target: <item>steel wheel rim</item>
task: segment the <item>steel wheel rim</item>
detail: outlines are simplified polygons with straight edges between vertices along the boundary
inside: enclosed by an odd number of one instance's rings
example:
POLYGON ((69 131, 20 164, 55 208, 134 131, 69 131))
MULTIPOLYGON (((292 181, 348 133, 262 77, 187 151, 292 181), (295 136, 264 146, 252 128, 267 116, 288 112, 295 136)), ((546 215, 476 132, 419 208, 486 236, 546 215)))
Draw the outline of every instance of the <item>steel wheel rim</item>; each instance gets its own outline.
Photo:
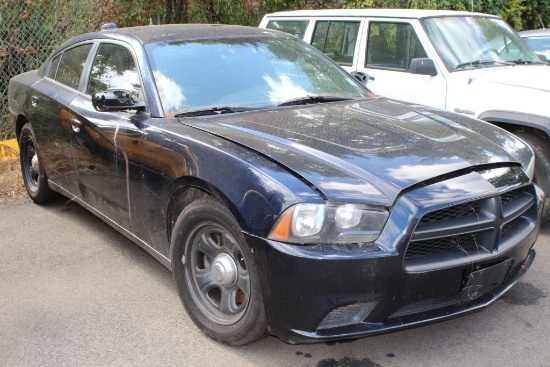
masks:
POLYGON ((210 320, 221 325, 230 325, 240 320, 243 316, 249 304, 251 288, 249 272, 243 256, 241 247, 238 242, 226 229, 215 223, 205 223, 195 227, 188 239, 186 254, 187 259, 184 270, 186 284, 195 303, 202 313, 210 320))
POLYGON ((31 136, 24 136, 23 143, 21 148, 23 152, 23 169, 24 173, 28 186, 33 193, 38 191, 40 172, 39 167, 39 158, 35 148, 31 136))

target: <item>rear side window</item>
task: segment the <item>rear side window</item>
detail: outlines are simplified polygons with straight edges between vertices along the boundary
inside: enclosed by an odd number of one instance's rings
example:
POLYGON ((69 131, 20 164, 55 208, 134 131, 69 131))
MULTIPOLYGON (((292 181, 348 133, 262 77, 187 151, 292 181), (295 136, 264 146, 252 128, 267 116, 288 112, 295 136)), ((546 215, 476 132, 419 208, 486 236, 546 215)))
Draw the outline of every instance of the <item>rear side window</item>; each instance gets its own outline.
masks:
POLYGON ((87 93, 90 95, 97 92, 112 89, 120 89, 129 90, 139 102, 143 100, 140 80, 135 62, 131 52, 124 46, 114 44, 104 43, 100 46, 93 63, 87 93))
POLYGON ((59 65, 55 80, 74 89, 78 89, 81 76, 87 58, 93 44, 85 44, 85 45, 74 47, 64 52, 59 65))
POLYGON ((367 50, 366 67, 372 67, 389 68, 396 69, 409 70, 412 58, 426 58, 427 55, 416 34, 412 26, 406 23, 383 23, 371 22, 369 25, 369 32, 367 44, 367 50))
POLYGON ((341 65, 348 66, 352 66, 355 49, 359 30, 360 22, 356 21, 349 22, 345 21, 317 21, 312 40, 312 45, 341 65))
POLYGON ((302 39, 309 23, 308 19, 301 21, 269 21, 266 28, 280 31, 291 34, 297 37, 302 39))
POLYGON ((52 62, 49 70, 48 77, 52 79, 55 79, 57 70, 58 68, 61 57, 61 54, 54 58, 52 62))

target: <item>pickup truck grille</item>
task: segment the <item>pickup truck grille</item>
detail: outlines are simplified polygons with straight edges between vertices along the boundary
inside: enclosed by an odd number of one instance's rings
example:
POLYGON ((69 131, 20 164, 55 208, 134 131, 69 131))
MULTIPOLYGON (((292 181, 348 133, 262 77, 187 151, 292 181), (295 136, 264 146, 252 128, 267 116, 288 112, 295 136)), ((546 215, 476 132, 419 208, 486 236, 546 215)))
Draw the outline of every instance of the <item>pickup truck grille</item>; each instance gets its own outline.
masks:
POLYGON ((444 208, 424 214, 415 229, 404 255, 404 269, 411 271, 421 271, 457 265, 490 256, 496 252, 503 251, 513 246, 524 238, 534 228, 537 217, 537 205, 533 185, 528 185, 508 190, 497 195, 444 208))

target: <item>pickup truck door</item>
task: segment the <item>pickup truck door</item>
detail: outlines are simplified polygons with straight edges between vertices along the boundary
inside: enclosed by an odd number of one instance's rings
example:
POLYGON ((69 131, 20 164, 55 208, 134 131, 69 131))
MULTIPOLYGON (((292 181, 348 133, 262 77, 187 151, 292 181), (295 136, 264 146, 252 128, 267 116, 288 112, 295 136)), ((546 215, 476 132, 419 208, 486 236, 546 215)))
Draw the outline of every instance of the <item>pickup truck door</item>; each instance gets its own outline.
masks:
POLYGON ((414 24, 403 20, 386 20, 370 19, 366 25, 359 49, 359 57, 357 71, 362 71, 370 77, 367 84, 368 88, 378 95, 394 99, 446 109, 446 81, 442 71, 435 62, 437 72, 436 76, 413 74, 410 71, 411 60, 415 58, 430 58, 435 61, 436 55, 432 55, 429 47, 425 47, 428 38, 422 36, 420 24, 416 30, 414 24))

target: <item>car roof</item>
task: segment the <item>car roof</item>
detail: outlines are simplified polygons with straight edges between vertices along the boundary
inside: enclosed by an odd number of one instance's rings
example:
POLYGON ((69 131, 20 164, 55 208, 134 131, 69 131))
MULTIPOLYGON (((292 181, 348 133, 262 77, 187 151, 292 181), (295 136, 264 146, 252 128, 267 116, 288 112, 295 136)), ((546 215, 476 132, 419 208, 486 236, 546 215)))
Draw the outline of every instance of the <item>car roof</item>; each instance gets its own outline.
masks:
POLYGON ((550 36, 550 29, 537 29, 535 30, 530 30, 518 32, 519 35, 524 38, 527 37, 547 36, 550 36))
POLYGON ((131 39, 136 40, 143 44, 184 40, 230 37, 262 36, 267 34, 274 35, 283 33, 270 30, 251 27, 231 25, 209 24, 171 24, 167 25, 154 25, 108 29, 102 31, 83 34, 75 37, 69 40, 59 47, 60 50, 72 44, 88 40, 97 39, 131 39))
POLYGON ((325 9, 321 10, 302 10, 278 12, 265 15, 268 17, 309 17, 313 16, 318 17, 329 17, 333 16, 348 17, 383 17, 416 19, 430 17, 453 16, 481 16, 499 18, 499 17, 493 15, 463 11, 433 10, 411 9, 325 9))
POLYGON ((266 31, 255 27, 251 27, 231 25, 211 24, 169 24, 167 25, 156 25, 122 28, 118 28, 101 32, 107 34, 124 34, 132 36, 138 39, 144 44, 170 41, 177 40, 210 38, 229 37, 250 36, 262 35, 274 32, 263 32, 266 31))

